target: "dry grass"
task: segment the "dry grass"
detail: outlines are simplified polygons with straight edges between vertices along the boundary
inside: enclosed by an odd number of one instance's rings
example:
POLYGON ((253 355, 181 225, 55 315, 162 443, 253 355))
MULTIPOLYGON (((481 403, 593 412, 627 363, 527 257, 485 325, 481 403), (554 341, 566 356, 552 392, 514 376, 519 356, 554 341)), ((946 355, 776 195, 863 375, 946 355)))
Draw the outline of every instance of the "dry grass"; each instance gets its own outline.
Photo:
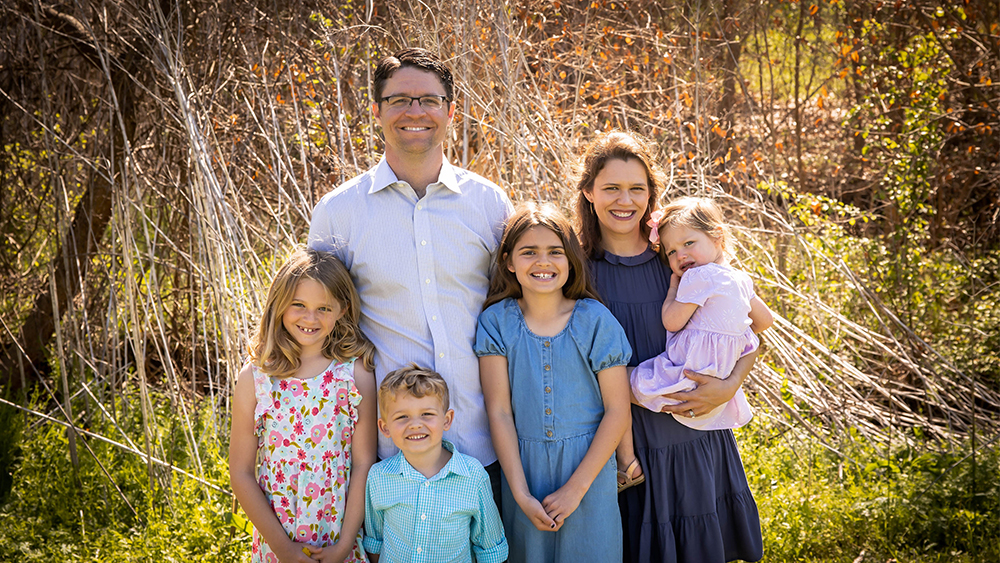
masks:
MULTIPOLYGON (((215 408, 213 434, 226 440, 230 393, 269 279, 282 256, 304 237, 313 204, 330 188, 376 163, 381 148, 366 97, 372 68, 379 56, 404 44, 427 47, 447 58, 460 85, 459 110, 446 151, 452 161, 498 181, 516 199, 547 199, 571 209, 574 155, 597 132, 613 127, 636 130, 656 139, 675 193, 710 193, 723 198, 741 225, 739 258, 761 292, 782 314, 766 337, 767 351, 748 384, 762 415, 775 424, 804 428, 832 447, 852 428, 876 441, 910 441, 917 426, 941 446, 974 429, 992 435, 997 429, 1000 396, 947 362, 894 315, 848 264, 817 243, 824 226, 802 223, 784 200, 759 189, 758 182, 776 178, 780 165, 772 147, 787 107, 766 107, 737 85, 738 112, 722 104, 727 45, 716 32, 709 40, 691 30, 722 30, 728 16, 711 7, 687 7, 681 12, 639 4, 625 12, 608 2, 584 4, 426 1, 367 5, 295 2, 276 13, 228 2, 190 2, 167 14, 158 3, 118 3, 108 13, 89 6, 60 13, 7 7, 1 12, 18 19, 6 27, 5 45, 26 41, 24 55, 6 51, 7 69, 17 62, 35 86, 4 81, 0 95, 10 111, 3 127, 19 139, 32 167, 5 170, 5 196, 24 213, 38 205, 36 235, 22 237, 35 258, 3 273, 16 289, 2 309, 5 340, 18 342, 32 299, 48 285, 45 263, 61 261, 77 200, 102 180, 112 193, 111 218, 80 259, 79 291, 60 313, 54 359, 65 376, 62 393, 45 385, 48 411, 33 416, 79 427, 95 416, 115 421, 123 409, 140 409, 149 429, 162 427, 157 417, 178 417, 189 432, 190 473, 203 480, 190 409, 195 397, 215 408), (844 299, 864 304, 866 323, 845 316, 844 299), (171 405, 165 410, 151 403, 151 389, 166 394, 171 405), (676 29, 659 29, 650 23, 667 18, 680 23, 676 29), (31 200, 33 190, 45 189, 46 200, 31 200)), ((151 477, 168 486, 159 437, 148 432, 143 436, 101 436, 146 459, 151 477)), ((828 110, 809 106, 813 117, 830 119, 828 110)))

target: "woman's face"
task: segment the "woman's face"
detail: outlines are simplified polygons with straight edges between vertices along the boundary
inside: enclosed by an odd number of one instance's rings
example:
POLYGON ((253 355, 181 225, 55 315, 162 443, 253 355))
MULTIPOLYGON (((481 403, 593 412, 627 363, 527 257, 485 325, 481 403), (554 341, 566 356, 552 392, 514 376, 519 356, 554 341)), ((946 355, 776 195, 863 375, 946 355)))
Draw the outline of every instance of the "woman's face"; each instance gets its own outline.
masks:
POLYGON ((583 194, 592 203, 599 223, 602 237, 640 235, 639 227, 649 205, 650 194, 648 184, 646 167, 637 159, 610 159, 595 178, 592 190, 583 194))

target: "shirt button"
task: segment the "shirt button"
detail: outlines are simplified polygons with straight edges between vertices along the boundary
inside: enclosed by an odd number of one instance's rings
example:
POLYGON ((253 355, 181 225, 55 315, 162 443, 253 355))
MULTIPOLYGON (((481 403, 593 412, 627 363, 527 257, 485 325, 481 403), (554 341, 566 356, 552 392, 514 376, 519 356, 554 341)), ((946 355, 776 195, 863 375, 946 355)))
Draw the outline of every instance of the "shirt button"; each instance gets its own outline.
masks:
POLYGON ((550 347, 550 341, 544 341, 544 346, 546 347, 550 347))
POLYGON ((420 518, 422 519, 420 520, 426 520, 426 514, 422 514, 420 518))
POLYGON ((416 550, 417 553, 421 553, 422 551, 422 549, 419 545, 416 550))
POLYGON ((547 437, 551 437, 553 436, 553 432, 551 431, 547 431, 546 433, 547 437))
POLYGON ((417 205, 417 210, 422 210, 422 205, 417 205))
POLYGON ((429 487, 429 482, 425 482, 424 486, 427 487, 429 487))
POLYGON ((432 316, 432 320, 436 321, 437 320, 437 316, 432 316))
POLYGON ((548 385, 547 387, 546 385, 545 390, 546 393, 550 393, 551 391, 551 389, 548 385))
POLYGON ((546 408, 545 410, 545 414, 547 415, 551 415, 551 410, 550 408, 546 408))
POLYGON ((550 365, 545 365, 544 368, 545 371, 550 371, 551 367, 550 365))
POLYGON ((425 279, 425 283, 429 285, 431 280, 428 278, 429 279, 425 279))
POLYGON ((444 358, 445 354, 443 353, 439 353, 439 356, 440 358, 444 358))
POLYGON ((421 240, 421 245, 426 245, 428 241, 424 240, 422 242, 421 240))

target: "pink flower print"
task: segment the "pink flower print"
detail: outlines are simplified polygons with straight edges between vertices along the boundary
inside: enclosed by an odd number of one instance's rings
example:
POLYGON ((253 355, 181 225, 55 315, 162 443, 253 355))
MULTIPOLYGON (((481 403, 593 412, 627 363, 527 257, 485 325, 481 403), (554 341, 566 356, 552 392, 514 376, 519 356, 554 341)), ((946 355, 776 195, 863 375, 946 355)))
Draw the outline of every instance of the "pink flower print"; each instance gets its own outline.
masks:
POLYGON ((317 445, 319 444, 327 433, 326 426, 321 424, 312 427, 310 432, 313 443, 317 445))
POLYGON ((337 399, 336 406, 339 407, 344 406, 348 404, 348 398, 349 394, 348 390, 341 388, 343 389, 338 389, 337 394, 337 399))
POLYGON ((316 483, 309 483, 306 487, 306 496, 311 499, 315 499, 319 498, 320 494, 320 486, 316 483))
POLYGON ((330 393, 329 389, 324 389, 323 393, 323 397, 329 397, 329 393, 330 393))
POLYGON ((329 385, 334 379, 334 373, 331 371, 327 371, 324 375, 322 381, 323 385, 329 385))
POLYGON ((286 509, 287 509, 290 503, 287 497, 283 497, 281 500, 281 506, 286 509))
POLYGON ((268 434, 267 443, 268 445, 274 447, 281 443, 281 435, 277 432, 273 431, 268 434))
POLYGON ((282 443, 283 447, 288 447, 290 444, 290 440, 286 438, 287 439, 283 439, 282 443))
POLYGON ((288 387, 292 394, 292 395, 297 397, 301 395, 304 391, 303 387, 302 382, 297 380, 294 380, 289 383, 288 387))
MULTIPOLYGON (((283 471, 284 470, 279 469, 275 476, 275 482, 279 484, 280 484, 285 482, 285 475, 283 471)), ((283 499, 283 500, 287 502, 287 499, 283 499)))
POLYGON ((304 426, 302 422, 303 421, 297 421, 294 426, 294 431, 295 435, 300 435, 304 433, 304 426))
POLYGON ((353 427, 347 427, 343 429, 341 437, 345 444, 350 445, 353 434, 353 427))
POLYGON ((280 380, 279 385, 279 389, 283 391, 284 391, 288 389, 288 381, 283 379, 284 380, 280 380))
POLYGON ((281 404, 280 400, 276 399, 275 399, 273 404, 275 409, 280 409, 281 404))
POLYGON ((324 450, 322 455, 322 459, 324 463, 328 463, 332 460, 333 456, 332 452, 329 450, 324 450))
POLYGON ((298 459, 303 461, 306 457, 306 452, 302 449, 298 449, 296 454, 298 459))
POLYGON ((301 542, 307 541, 312 538, 313 534, 308 525, 303 524, 298 527, 295 532, 295 537, 296 541, 301 542))
POLYGON ((265 561, 267 563, 279 563, 277 557, 273 552, 269 552, 266 556, 265 561))
POLYGON ((317 407, 313 407, 312 411, 311 411, 313 416, 314 416, 318 415, 319 411, 319 408, 317 407))

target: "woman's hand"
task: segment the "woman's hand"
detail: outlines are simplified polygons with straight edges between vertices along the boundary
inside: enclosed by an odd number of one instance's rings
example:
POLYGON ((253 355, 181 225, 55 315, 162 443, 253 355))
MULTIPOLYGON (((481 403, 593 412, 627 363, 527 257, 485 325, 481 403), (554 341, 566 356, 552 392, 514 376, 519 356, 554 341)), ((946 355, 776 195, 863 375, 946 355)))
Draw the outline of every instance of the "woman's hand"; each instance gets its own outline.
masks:
POLYGON ((680 402, 676 405, 664 406, 661 412, 668 412, 685 416, 701 416, 732 399, 748 375, 757 357, 759 350, 755 350, 743 356, 737 361, 731 374, 725 379, 705 375, 685 370, 683 374, 697 384, 696 388, 690 391, 667 394, 662 396, 680 402))
POLYGON ((727 402, 734 397, 740 384, 733 385, 729 379, 724 380, 712 376, 708 376, 685 370, 685 376, 694 381, 698 386, 690 391, 667 394, 662 396, 681 403, 674 405, 667 405, 662 408, 662 412, 669 412, 685 416, 691 416, 691 411, 696 416, 709 413, 715 408, 727 402))

